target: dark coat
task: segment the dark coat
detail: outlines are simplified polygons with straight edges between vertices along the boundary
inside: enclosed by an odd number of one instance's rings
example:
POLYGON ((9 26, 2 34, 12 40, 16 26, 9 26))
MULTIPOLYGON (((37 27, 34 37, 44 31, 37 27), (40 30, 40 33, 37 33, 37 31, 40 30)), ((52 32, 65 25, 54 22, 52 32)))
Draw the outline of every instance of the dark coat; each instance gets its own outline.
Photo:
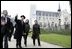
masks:
POLYGON ((10 33, 8 35, 10 39, 13 33, 14 29, 13 23, 9 20, 11 19, 8 18, 7 22, 6 26, 7 24, 7 29, 8 31, 6 32, 10 33))
POLYGON ((10 18, 7 18, 7 22, 3 27, 1 24, 1 32, 3 36, 6 35, 9 37, 12 37, 10 36, 13 32, 13 25, 11 21, 10 22, 10 18), (11 29, 11 33, 10 31, 11 29))
POLYGON ((22 26, 21 20, 18 20, 16 16, 15 18, 15 23, 16 21, 15 29, 16 29, 14 34, 14 38, 17 39, 21 38, 23 34, 24 31, 25 33, 25 28, 24 30, 25 26, 24 21, 22 26))
POLYGON ((9 38, 11 39, 14 29, 13 23, 11 21, 8 26, 9 26, 9 31, 10 29, 9 34, 9 38), (11 32, 10 33, 10 31, 11 31, 11 32))
POLYGON ((27 23, 25 23, 25 32, 24 32, 27 36, 28 34, 30 29, 30 25, 27 23))
POLYGON ((39 37, 40 31, 40 26, 38 24, 34 24, 33 27, 33 31, 32 38, 35 39, 39 37))
POLYGON ((1 24, 1 37, 2 37, 7 34, 6 31, 6 25, 2 26, 1 24))

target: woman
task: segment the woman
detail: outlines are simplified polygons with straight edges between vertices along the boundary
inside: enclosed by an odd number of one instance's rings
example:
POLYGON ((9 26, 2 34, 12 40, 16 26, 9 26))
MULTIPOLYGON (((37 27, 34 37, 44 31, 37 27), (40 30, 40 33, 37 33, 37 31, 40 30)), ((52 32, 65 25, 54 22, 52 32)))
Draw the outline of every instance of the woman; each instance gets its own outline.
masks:
POLYGON ((42 46, 40 44, 40 37, 39 39, 40 31, 40 26, 37 21, 38 20, 35 20, 35 24, 33 26, 33 32, 32 36, 34 47, 35 45, 35 41, 37 38, 38 42, 38 46, 42 46))
POLYGON ((24 43, 26 47, 27 45, 27 38, 30 28, 29 21, 28 18, 25 22, 25 31, 23 35, 24 39, 24 43))

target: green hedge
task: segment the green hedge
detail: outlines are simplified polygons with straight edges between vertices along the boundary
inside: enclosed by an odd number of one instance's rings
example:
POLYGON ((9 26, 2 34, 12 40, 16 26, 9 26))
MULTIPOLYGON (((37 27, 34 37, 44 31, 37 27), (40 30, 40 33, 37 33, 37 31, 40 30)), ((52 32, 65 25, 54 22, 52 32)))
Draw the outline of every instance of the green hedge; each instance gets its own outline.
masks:
POLYGON ((71 35, 71 30, 63 30, 65 29, 58 30, 54 30, 54 31, 46 29, 42 29, 40 30, 42 34, 46 34, 53 33, 66 35, 71 35))

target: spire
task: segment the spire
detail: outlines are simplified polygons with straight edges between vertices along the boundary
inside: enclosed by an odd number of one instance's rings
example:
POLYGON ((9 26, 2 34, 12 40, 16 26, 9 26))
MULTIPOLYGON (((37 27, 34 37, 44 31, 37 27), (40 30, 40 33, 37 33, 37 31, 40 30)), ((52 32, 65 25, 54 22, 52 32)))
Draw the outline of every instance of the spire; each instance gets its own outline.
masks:
POLYGON ((61 11, 60 7, 60 3, 59 2, 59 7, 58 12, 60 12, 61 11))

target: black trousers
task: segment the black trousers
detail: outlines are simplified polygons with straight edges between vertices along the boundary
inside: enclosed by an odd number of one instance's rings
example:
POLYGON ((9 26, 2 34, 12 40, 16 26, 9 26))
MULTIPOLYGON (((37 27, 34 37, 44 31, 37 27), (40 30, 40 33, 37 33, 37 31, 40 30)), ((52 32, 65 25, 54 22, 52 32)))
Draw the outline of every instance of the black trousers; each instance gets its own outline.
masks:
MULTIPOLYGON (((38 46, 42 45, 40 43, 40 38, 39 37, 37 38, 38 44, 38 46)), ((33 38, 33 45, 35 45, 35 41, 36 39, 33 38)))
POLYGON ((7 48, 8 48, 8 36, 5 36, 5 40, 4 47, 7 48))
POLYGON ((27 35, 22 36, 24 37, 24 43, 26 47, 27 45, 27 35))
POLYGON ((4 40, 4 48, 8 48, 8 37, 9 36, 6 35, 2 36, 2 49, 3 47, 3 38, 4 40))
POLYGON ((8 33, 5 27, 6 26, 2 26, 1 29, 1 37, 2 41, 1 39, 2 45, 2 49, 3 47, 3 41, 4 43, 4 48, 8 48, 8 35, 9 31, 8 33), (4 38, 4 42, 3 40, 4 38))
POLYGON ((17 46, 21 47, 21 38, 17 39, 16 40, 16 47, 19 47, 17 46))
POLYGON ((2 43, 1 48, 3 48, 3 35, 1 33, 1 45, 2 43))

